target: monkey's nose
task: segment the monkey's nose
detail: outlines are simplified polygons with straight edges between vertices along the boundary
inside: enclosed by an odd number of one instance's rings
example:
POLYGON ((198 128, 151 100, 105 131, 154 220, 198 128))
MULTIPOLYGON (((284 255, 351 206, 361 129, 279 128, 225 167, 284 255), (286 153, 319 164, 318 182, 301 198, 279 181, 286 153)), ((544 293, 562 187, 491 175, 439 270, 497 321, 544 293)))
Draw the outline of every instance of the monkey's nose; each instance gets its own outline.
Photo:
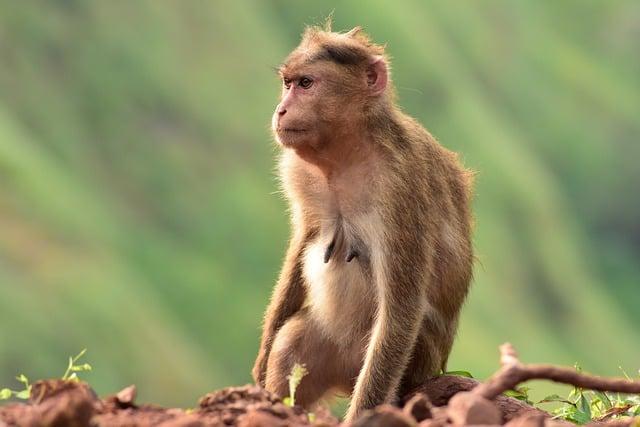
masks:
POLYGON ((281 117, 287 112, 286 108, 279 106, 277 110, 278 115, 281 117))

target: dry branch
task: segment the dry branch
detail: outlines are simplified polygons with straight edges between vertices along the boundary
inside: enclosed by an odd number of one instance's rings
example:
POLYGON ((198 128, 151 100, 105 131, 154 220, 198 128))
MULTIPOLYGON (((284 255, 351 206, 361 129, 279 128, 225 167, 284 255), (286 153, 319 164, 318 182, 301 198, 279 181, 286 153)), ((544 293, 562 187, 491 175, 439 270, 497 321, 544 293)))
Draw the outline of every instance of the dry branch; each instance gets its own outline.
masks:
POLYGON ((505 391, 513 389, 520 383, 534 379, 542 379, 574 386, 590 390, 616 392, 632 394, 640 394, 640 381, 635 381, 619 378, 608 378, 581 373, 572 368, 541 364, 522 364, 518 358, 516 351, 511 344, 507 343, 500 346, 501 358, 501 368, 489 379, 475 388, 472 392, 488 399, 494 399, 505 391))

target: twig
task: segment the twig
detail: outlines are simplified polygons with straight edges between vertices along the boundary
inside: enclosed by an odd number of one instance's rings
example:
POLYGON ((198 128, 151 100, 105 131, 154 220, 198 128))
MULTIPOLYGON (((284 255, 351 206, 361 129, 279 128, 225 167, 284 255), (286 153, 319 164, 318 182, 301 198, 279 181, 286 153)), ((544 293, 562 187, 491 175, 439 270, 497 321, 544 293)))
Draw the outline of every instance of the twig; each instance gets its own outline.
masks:
POLYGON ((534 379, 543 379, 571 385, 585 389, 633 394, 640 394, 640 381, 634 381, 618 378, 608 378, 580 373, 571 368, 540 364, 522 364, 518 358, 517 353, 511 344, 505 342, 500 348, 501 358, 500 356, 501 367, 490 379, 474 388, 472 392, 488 399, 493 399, 508 390, 512 390, 520 383, 534 379))

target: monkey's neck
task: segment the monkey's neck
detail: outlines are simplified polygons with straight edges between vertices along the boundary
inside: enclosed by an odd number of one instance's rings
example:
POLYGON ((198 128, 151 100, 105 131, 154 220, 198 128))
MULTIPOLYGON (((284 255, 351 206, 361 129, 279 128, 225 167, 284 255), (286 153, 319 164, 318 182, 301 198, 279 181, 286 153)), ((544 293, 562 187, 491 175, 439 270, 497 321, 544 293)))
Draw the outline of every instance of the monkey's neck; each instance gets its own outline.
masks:
POLYGON ((350 134, 346 133, 341 135, 335 135, 324 141, 317 147, 313 147, 307 146, 295 149, 297 155, 306 162, 310 163, 319 169, 329 183, 351 169, 359 167, 370 162, 374 154, 373 140, 366 135, 350 134))

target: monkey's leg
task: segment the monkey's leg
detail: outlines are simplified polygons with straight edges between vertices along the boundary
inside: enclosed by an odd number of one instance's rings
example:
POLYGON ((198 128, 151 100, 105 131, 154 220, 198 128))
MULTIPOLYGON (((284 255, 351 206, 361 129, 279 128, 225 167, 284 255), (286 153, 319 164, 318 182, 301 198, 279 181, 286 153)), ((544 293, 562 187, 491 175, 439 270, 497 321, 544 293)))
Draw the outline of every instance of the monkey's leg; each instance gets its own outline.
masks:
POLYGON ((399 389, 398 397, 402 398, 419 386, 423 385, 427 380, 436 376, 443 367, 446 362, 446 358, 449 353, 451 346, 447 331, 441 331, 427 314, 413 349, 411 358, 404 373, 399 389))
POLYGON ((337 346, 323 338, 322 333, 310 318, 307 312, 301 311, 285 323, 276 336, 268 362, 266 380, 266 389, 283 397, 289 396, 289 385, 287 376, 291 374, 292 369, 295 364, 304 364, 308 372, 303 378, 295 393, 295 402, 306 408, 310 408, 318 401, 332 388, 336 385, 337 379, 336 371, 340 364, 338 360, 339 356, 337 346))
MULTIPOLYGON (((363 411, 384 403, 396 400, 401 379, 407 368, 411 354, 419 334, 426 305, 425 287, 417 267, 407 268, 402 261, 406 254, 396 253, 386 255, 387 261, 384 266, 375 266, 376 287, 380 290, 378 314, 374 324, 363 366, 358 377, 346 418, 347 421, 353 421, 363 411)), ((394 242, 393 247, 402 248, 402 243, 394 242)))
POLYGON ((264 387, 267 368, 267 363, 275 335, 285 322, 299 310, 305 298, 306 292, 303 282, 302 265, 302 258, 306 242, 313 237, 315 231, 309 230, 304 236, 294 236, 291 242, 277 283, 272 295, 270 303, 266 311, 260 348, 253 368, 252 373, 255 382, 264 387))

